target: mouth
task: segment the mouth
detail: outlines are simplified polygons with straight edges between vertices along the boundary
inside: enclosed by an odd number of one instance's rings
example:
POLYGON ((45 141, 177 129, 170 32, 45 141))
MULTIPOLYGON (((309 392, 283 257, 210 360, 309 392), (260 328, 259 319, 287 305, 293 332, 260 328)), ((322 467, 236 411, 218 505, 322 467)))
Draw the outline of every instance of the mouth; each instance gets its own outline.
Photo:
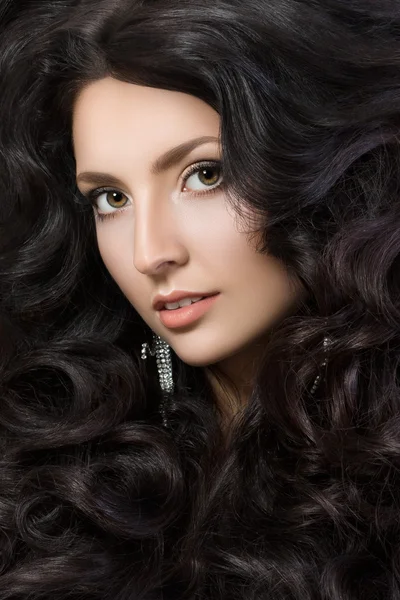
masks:
POLYGON ((219 291, 218 293, 206 296, 196 300, 185 306, 173 308, 166 308, 165 306, 159 310, 159 317, 164 326, 171 328, 177 328, 186 326, 196 321, 207 312, 214 304, 220 295, 219 291))
POLYGON ((188 297, 178 301, 173 302, 173 301, 163 303, 159 310, 177 310, 177 309, 189 306, 202 300, 206 297, 210 296, 213 294, 205 295, 200 295, 196 297, 188 297))
POLYGON ((177 309, 180 307, 187 306, 198 301, 216 294, 216 292, 205 293, 199 292, 191 292, 178 292, 170 294, 170 298, 166 297, 165 298, 158 296, 153 303, 154 310, 159 311, 166 309, 169 310, 173 309, 177 309))

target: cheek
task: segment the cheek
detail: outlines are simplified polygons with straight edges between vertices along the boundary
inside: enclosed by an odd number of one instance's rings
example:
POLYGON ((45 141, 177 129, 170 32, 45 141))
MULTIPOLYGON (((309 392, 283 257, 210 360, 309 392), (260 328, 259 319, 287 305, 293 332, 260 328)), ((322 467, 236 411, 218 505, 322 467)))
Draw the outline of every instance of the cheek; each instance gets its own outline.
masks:
POLYGON ((120 259, 123 257, 122 251, 123 241, 121 236, 117 236, 109 230, 113 228, 105 224, 106 226, 100 225, 97 231, 97 241, 100 254, 105 265, 113 277, 120 275, 123 270, 123 265, 124 261, 120 259))
POLYGON ((135 283, 137 271, 133 267, 132 244, 127 244, 124 235, 119 231, 113 231, 113 223, 101 224, 98 229, 97 236, 97 241, 100 254, 106 268, 123 293, 133 302, 132 290, 137 289, 135 283))
POLYGON ((244 253, 247 255, 251 253, 251 250, 247 243, 245 234, 239 232, 235 222, 235 218, 229 213, 224 203, 220 198, 218 201, 214 200, 214 205, 203 207, 203 214, 191 215, 191 219, 186 219, 186 237, 190 246, 197 252, 200 252, 208 264, 225 266, 236 265, 241 261, 244 253))
POLYGON ((225 216, 225 220, 221 219, 212 225, 206 235, 206 251, 208 256, 213 260, 215 265, 219 265, 226 270, 226 274, 235 275, 238 280, 251 280, 267 272, 270 264, 269 257, 258 255, 255 249, 254 244, 246 233, 238 231, 234 222, 225 216))
POLYGON ((261 235, 253 234, 249 235, 245 230, 250 228, 246 220, 247 213, 254 230, 255 224, 255 215, 242 206, 243 215, 242 219, 236 214, 223 195, 210 203, 210 208, 206 215, 206 221, 197 218, 197 223, 202 223, 201 236, 205 243, 207 255, 213 257, 216 264, 232 269, 238 276, 259 274, 260 270, 264 267, 267 261, 266 257, 256 253, 256 244, 261 235))

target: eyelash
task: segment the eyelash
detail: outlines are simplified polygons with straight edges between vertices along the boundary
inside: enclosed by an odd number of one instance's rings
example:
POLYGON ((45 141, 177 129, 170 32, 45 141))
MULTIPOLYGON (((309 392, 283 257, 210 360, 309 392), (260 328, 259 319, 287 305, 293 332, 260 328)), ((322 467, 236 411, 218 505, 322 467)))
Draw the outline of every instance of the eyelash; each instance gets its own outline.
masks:
MULTIPOLYGON (((125 210, 126 206, 109 213, 101 213, 97 212, 96 201, 101 194, 108 192, 119 191, 112 188, 102 187, 103 188, 98 188, 83 195, 89 201, 91 205, 95 207, 95 219, 101 222, 108 219, 117 217, 115 216, 125 210)), ((199 162, 193 165, 183 179, 183 186, 189 178, 195 173, 200 171, 205 168, 212 167, 221 167, 221 163, 218 161, 202 161, 204 162, 199 162)), ((193 192, 188 192, 193 196, 210 195, 220 189, 223 184, 223 181, 209 190, 193 192)))

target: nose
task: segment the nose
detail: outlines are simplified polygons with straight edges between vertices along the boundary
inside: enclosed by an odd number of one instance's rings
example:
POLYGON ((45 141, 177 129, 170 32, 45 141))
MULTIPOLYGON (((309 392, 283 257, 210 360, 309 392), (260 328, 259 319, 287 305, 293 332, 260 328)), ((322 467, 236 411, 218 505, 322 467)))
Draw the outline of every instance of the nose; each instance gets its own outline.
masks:
POLYGON ((175 266, 185 264, 188 259, 188 251, 180 235, 176 216, 172 207, 168 206, 168 202, 163 202, 156 198, 145 202, 138 202, 135 208, 134 251, 134 266, 140 273, 148 275, 161 275, 167 270, 175 266))

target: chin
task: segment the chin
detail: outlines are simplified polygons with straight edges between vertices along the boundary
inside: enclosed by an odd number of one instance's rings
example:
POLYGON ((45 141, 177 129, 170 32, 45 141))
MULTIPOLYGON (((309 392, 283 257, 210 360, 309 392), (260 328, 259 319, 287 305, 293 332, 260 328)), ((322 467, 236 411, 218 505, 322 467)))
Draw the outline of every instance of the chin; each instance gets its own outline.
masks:
POLYGON ((217 352, 210 352, 208 347, 206 351, 201 352, 200 348, 197 348, 197 352, 193 352, 191 351, 187 352, 183 351, 180 352, 178 346, 176 349, 172 347, 176 355, 186 364, 195 367, 207 367, 220 362, 229 357, 236 354, 235 350, 228 350, 217 352))
POLYGON ((176 353, 183 362, 188 365, 194 367, 206 367, 214 363, 212 362, 216 362, 219 360, 212 361, 206 358, 200 357, 193 357, 191 356, 189 357, 176 353))
POLYGON ((205 352, 205 353, 197 352, 179 352, 179 348, 173 348, 176 355, 186 364, 190 366, 197 367, 206 367, 219 361, 222 358, 218 355, 205 352))

